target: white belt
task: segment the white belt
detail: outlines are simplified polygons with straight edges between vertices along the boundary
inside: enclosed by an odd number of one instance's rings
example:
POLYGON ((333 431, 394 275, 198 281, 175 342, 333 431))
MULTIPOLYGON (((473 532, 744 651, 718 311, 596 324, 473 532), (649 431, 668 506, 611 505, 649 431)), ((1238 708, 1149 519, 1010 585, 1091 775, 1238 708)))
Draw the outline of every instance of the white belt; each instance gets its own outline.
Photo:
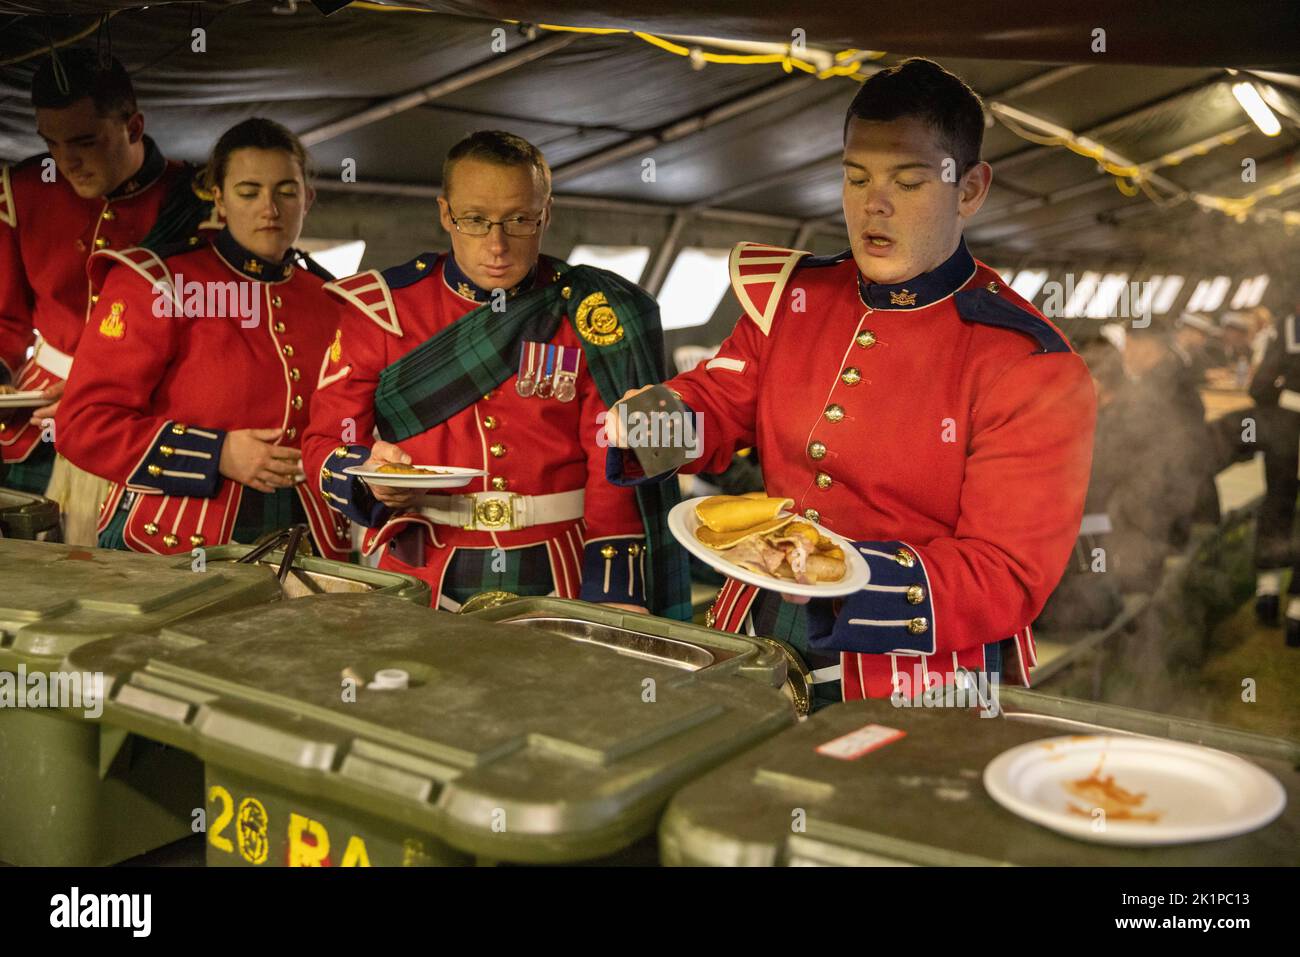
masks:
POLYGON ((579 519, 584 513, 584 489, 532 496, 504 492, 485 492, 451 495, 426 495, 419 513, 437 524, 459 526, 466 530, 483 531, 516 530, 532 526, 579 519))
POLYGON ((68 380, 73 362, 73 357, 55 348, 45 338, 40 338, 35 347, 32 360, 39 367, 64 380, 68 380))

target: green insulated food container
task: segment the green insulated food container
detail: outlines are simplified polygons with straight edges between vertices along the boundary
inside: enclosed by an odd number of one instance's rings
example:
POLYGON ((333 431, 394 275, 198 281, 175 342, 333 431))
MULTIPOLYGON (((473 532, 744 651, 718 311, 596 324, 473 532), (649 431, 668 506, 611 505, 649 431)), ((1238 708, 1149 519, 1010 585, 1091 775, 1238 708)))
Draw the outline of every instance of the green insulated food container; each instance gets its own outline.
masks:
POLYGON ((0 860, 11 864, 92 865, 121 860, 189 834, 200 786, 201 767, 190 756, 95 721, 94 676, 66 671, 60 664, 72 649, 109 637, 152 632, 171 621, 275 601, 281 594, 276 578, 265 567, 228 565, 196 574, 187 555, 180 559, 0 538, 0 860))
POLYGON ((888 700, 846 702, 823 709, 802 724, 755 747, 677 792, 665 813, 659 829, 661 860, 672 865, 1096 865, 1294 865, 1300 862, 1300 744, 1140 711, 1004 689, 999 698, 1005 717, 984 717, 969 709, 892 706, 888 700), (1236 753, 1274 775, 1287 791, 1288 805, 1272 823, 1244 835, 1192 844, 1145 847, 1093 843, 1062 835, 1011 813, 989 797, 982 783, 984 768, 999 754, 1018 745, 1044 738, 1112 731, 1167 737, 1236 753))
POLYGON ((397 865, 484 862, 577 862, 613 855, 651 834, 665 803, 683 784, 795 722, 794 709, 777 687, 784 682, 784 660, 766 644, 690 629, 673 638, 652 634, 654 619, 625 613, 568 633, 443 613, 384 596, 331 595, 172 625, 155 637, 131 636, 84 647, 71 654, 68 666, 105 672, 115 691, 106 705, 106 720, 199 755, 206 764, 208 863, 228 865, 397 865))
MULTIPOLYGON (((299 554, 288 571, 282 584, 284 598, 299 598, 325 594, 362 592, 389 595, 428 607, 431 603, 431 589, 428 583, 406 574, 299 554)), ((206 562, 224 567, 241 559, 254 550, 253 546, 230 544, 207 549, 206 562)), ((256 561, 263 566, 278 569, 284 558, 283 548, 271 552, 256 561)))
POLYGON ((59 509, 57 503, 43 497, 0 487, 0 538, 32 540, 42 533, 57 528, 59 523, 59 509))

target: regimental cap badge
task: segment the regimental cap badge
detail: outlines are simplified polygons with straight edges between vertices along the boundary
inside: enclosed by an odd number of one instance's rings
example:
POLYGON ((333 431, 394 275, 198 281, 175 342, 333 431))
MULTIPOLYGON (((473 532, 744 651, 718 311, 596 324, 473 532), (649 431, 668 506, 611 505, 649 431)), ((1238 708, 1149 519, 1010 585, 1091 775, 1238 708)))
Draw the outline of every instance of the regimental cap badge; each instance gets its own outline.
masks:
POLYGON ((917 295, 905 289, 896 292, 890 291, 889 296, 891 305, 910 307, 916 305, 917 295))
POLYGON ((342 355, 341 340, 341 329, 337 330, 333 341, 329 347, 329 358, 332 363, 338 363, 341 359, 342 355))
POLYGON ((574 323, 580 336, 586 341, 596 345, 605 346, 611 345, 621 340, 624 335, 624 328, 614 310, 603 293, 595 292, 583 299, 579 304, 574 315, 574 323))
POLYGON ((125 332, 125 325, 123 319, 126 306, 124 302, 119 300, 112 303, 108 314, 102 318, 99 327, 99 333, 108 339, 122 339, 125 332))

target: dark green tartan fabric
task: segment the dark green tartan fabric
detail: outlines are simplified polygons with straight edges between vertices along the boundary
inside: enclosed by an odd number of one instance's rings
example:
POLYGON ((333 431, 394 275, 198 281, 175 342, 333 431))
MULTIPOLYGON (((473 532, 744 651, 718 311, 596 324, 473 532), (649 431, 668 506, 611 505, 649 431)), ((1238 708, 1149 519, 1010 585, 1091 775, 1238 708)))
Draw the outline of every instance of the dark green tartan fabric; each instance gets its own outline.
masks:
POLYGON ((54 442, 39 442, 33 448, 27 459, 23 462, 9 464, 0 483, 3 487, 19 491, 43 496, 48 487, 55 458, 54 442))
POLYGON ((470 549, 458 548, 449 563, 443 580, 442 595, 462 604, 479 592, 499 590, 526 597, 548 595, 554 588, 551 565, 546 544, 498 551, 490 548, 470 549), (494 562, 502 570, 493 570, 494 562))
MULTIPOLYGON (((751 608, 755 634, 781 640, 792 647, 811 670, 836 665, 840 662, 838 655, 827 656, 811 651, 808 641, 808 604, 797 604, 783 600, 777 592, 760 590, 751 608)), ((840 680, 815 685, 813 692, 813 711, 843 699, 840 680)))
MULTIPOLYGON (((657 302, 640 288, 612 272, 588 266, 571 267, 557 260, 548 260, 560 276, 555 282, 506 300, 504 311, 494 312, 491 303, 482 304, 383 370, 374 398, 379 436, 394 443, 426 431, 467 407, 517 373, 520 341, 549 341, 565 316, 591 294, 602 293, 625 330, 621 340, 605 347, 581 339, 588 366, 603 402, 610 407, 629 389, 664 380, 663 341, 657 302)), ((684 621, 691 618, 689 574, 685 552, 667 530, 667 512, 681 500, 677 482, 671 481, 636 487, 650 557, 646 591, 649 609, 655 614, 684 621)))
POLYGON ((211 201, 200 198, 194 191, 194 185, 203 174, 202 168, 187 163, 165 197, 152 229, 137 245, 155 251, 175 252, 190 245, 189 238, 197 236, 199 224, 205 221, 211 214, 211 201))
POLYGON ((241 544, 250 544, 267 533, 289 528, 296 524, 308 524, 308 519, 300 498, 294 489, 278 489, 272 493, 261 493, 247 487, 242 495, 231 540, 241 544))

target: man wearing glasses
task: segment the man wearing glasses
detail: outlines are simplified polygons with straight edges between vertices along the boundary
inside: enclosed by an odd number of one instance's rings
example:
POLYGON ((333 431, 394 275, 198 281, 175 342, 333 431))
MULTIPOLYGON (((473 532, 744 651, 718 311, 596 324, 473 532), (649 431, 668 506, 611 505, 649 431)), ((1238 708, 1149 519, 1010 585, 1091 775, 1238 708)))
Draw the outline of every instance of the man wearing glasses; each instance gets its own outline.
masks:
POLYGON ((392 269, 364 272, 324 287, 348 306, 321 367, 303 450, 304 467, 332 507, 367 529, 361 550, 380 554, 380 566, 415 575, 431 583, 435 606, 454 611, 474 594, 497 589, 520 595, 554 594, 680 617, 690 614, 686 564, 663 524, 676 495, 616 488, 605 481, 605 451, 596 440, 603 414, 639 374, 662 379, 662 335, 654 299, 614 273, 542 257, 540 247, 551 216, 550 169, 537 147, 510 133, 483 130, 454 145, 443 166, 440 221, 451 237, 451 253, 427 253, 392 269), (352 465, 371 469, 391 464, 482 469, 486 474, 462 488, 430 491, 365 482, 345 472, 352 465))

